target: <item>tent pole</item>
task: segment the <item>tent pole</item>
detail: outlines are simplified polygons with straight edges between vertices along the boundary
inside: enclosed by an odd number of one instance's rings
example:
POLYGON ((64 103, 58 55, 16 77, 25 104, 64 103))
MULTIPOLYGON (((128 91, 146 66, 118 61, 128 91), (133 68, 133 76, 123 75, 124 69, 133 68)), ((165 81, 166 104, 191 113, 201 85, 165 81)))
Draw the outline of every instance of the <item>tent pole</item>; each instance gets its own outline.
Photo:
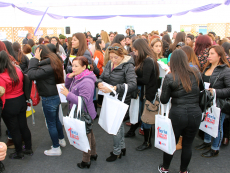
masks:
POLYGON ((34 32, 34 37, 36 33, 44 17, 47 12, 49 7, 48 6, 41 19, 41 20, 38 25, 34 32))

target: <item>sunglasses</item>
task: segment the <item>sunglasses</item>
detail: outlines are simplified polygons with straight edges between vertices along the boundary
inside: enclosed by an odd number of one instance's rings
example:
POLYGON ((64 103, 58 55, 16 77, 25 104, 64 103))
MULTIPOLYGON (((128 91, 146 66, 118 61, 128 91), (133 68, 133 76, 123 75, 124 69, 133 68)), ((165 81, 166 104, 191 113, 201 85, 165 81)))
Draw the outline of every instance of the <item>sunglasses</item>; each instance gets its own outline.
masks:
POLYGON ((108 50, 115 50, 122 49, 120 47, 116 46, 114 47, 110 46, 109 45, 108 50))

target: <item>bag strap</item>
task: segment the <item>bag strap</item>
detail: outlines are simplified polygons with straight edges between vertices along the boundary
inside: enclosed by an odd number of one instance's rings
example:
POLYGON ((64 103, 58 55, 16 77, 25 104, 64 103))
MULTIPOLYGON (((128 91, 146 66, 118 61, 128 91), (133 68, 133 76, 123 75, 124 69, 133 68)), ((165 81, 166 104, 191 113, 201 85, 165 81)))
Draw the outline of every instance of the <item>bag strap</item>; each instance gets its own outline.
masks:
POLYGON ((86 105, 85 100, 82 96, 78 96, 81 97, 83 104, 82 105, 82 109, 83 111, 85 107, 86 109, 87 112, 85 112, 89 114, 88 109, 86 105))
POLYGON ((73 104, 73 105, 69 114, 69 118, 74 118, 74 113, 76 108, 76 104, 73 104))
POLYGON ((124 86, 125 84, 125 91, 123 95, 122 102, 124 103, 127 93, 128 89, 128 86, 125 82, 124 86))
POLYGON ((213 84, 212 87, 213 89, 213 87, 219 78, 222 71, 220 71, 213 84))

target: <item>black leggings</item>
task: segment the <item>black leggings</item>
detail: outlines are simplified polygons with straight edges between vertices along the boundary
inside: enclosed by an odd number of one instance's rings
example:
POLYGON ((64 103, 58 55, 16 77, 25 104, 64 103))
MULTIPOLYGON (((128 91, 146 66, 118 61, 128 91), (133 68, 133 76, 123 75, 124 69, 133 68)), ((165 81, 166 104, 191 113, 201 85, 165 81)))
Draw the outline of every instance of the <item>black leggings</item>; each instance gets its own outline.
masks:
MULTIPOLYGON (((202 112, 201 114, 201 110, 198 105, 198 107, 180 107, 172 106, 172 107, 169 114, 169 118, 171 119, 174 132, 176 140, 176 143, 178 143, 179 138, 183 133, 182 149, 181 158, 181 162, 180 171, 183 172, 187 171, 187 168, 190 162, 192 154, 192 144, 199 127, 201 120, 202 112)), ((166 153, 164 153, 163 158, 163 168, 168 169, 170 165, 173 155, 170 155, 166 153)))
POLYGON ((2 112, 2 117, 6 125, 12 136, 12 139, 14 143, 16 151, 19 152, 23 151, 22 150, 22 137, 25 143, 25 148, 27 149, 31 149, 31 134, 27 124, 26 114, 27 106, 24 94, 23 95, 15 98, 10 99, 6 99, 6 100, 3 111, 2 112))

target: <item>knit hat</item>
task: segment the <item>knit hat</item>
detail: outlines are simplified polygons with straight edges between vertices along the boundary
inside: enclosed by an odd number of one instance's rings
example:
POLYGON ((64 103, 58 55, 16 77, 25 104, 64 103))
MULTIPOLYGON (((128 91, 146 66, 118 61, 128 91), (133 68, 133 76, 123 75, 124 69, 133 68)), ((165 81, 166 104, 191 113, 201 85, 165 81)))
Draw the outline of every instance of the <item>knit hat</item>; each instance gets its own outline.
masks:
POLYGON ((66 37, 64 35, 60 34, 59 37, 59 39, 65 39, 66 37))
POLYGON ((5 88, 1 86, 0 87, 0 97, 4 95, 5 92, 5 88))

